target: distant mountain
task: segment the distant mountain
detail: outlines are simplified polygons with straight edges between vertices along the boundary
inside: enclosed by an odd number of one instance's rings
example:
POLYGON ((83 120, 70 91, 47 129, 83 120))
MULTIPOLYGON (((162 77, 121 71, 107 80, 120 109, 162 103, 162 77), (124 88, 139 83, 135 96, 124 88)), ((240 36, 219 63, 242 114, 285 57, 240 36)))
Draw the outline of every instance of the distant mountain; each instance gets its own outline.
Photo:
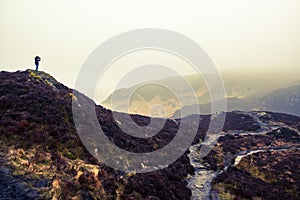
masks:
MULTIPOLYGON (((193 114, 197 114, 196 111, 199 110, 201 112, 198 114, 205 114, 203 115, 210 114, 211 114, 212 106, 211 102, 206 104, 199 104, 199 105, 196 104, 183 107, 183 108, 176 111, 171 118, 175 118, 174 119, 187 116, 193 114), (183 114, 184 113, 188 113, 185 115, 181 115, 182 110, 184 110, 183 114), (198 105, 198 109, 197 108, 198 105)), ((247 111, 252 109, 250 103, 242 99, 236 98, 227 98, 226 101, 226 111, 235 111, 233 110, 247 111)), ((224 102, 224 100, 219 100, 214 103, 215 107, 216 107, 215 111, 218 112, 224 112, 224 110, 220 110, 220 104, 224 102)))
MULTIPOLYGON (((175 118, 179 116, 179 110, 184 109, 189 114, 195 114, 196 104, 200 104, 201 113, 206 114, 211 113, 211 97, 205 82, 202 77, 194 75, 183 77, 171 77, 153 81, 154 83, 141 83, 129 88, 118 89, 111 94, 106 100, 101 103, 103 106, 116 111, 134 114, 139 114, 148 116, 175 118), (179 94, 184 96, 180 103, 174 94, 179 94), (198 103, 193 102, 191 96, 195 95, 191 92, 194 90, 198 103), (192 90, 188 87, 187 82, 191 85, 192 90)), ((223 77, 227 98, 227 111, 238 110, 268 110, 300 115, 297 94, 297 88, 300 85, 299 81, 289 81, 282 77, 278 77, 275 82, 273 77, 257 75, 257 77, 251 76, 247 77, 243 76, 225 74, 223 77), (273 91, 278 88, 282 88, 275 91, 273 91), (296 83, 298 86, 294 86, 296 83)), ((220 104, 220 99, 216 99, 216 105, 220 104)))
MULTIPOLYGON (((240 98, 226 98, 227 106, 226 111, 232 111, 237 110, 244 111, 257 110, 261 110, 277 112, 291 114, 300 116, 300 85, 296 85, 288 87, 279 89, 264 94, 260 94, 254 95, 240 99, 240 98)), ((199 106, 200 112, 202 114, 211 114, 211 103, 206 104, 192 105, 186 106, 182 108, 187 114, 181 117, 181 109, 177 110, 171 118, 177 118, 182 117, 193 114, 197 114, 196 111, 197 106, 199 106)), ((216 101, 214 105, 217 107, 220 103, 220 101, 216 101)), ((225 110, 218 110, 217 108, 216 112, 221 112, 225 110)))
POLYGON ((180 108, 178 97, 175 96, 179 93, 182 98, 180 103, 184 105, 189 105, 195 103, 194 99, 192 97, 191 92, 195 92, 198 101, 204 103, 208 103, 210 100, 210 96, 204 81, 200 76, 187 76, 185 77, 171 77, 159 80, 154 81, 149 83, 141 83, 137 85, 131 87, 127 89, 119 89, 112 93, 106 100, 101 103, 103 106, 116 111, 134 114, 139 114, 156 117, 166 115, 164 116, 168 117, 172 116, 175 111, 180 108), (163 105, 166 112, 162 114, 159 106, 155 111, 155 105, 163 105), (149 109, 154 106, 153 110, 149 109), (190 89, 189 84, 191 87, 190 89))
POLYGON ((275 90, 266 94, 262 96, 257 95, 246 98, 247 101, 252 102, 252 107, 258 110, 264 110, 278 112, 287 113, 296 115, 300 116, 300 84, 288 87, 275 90))

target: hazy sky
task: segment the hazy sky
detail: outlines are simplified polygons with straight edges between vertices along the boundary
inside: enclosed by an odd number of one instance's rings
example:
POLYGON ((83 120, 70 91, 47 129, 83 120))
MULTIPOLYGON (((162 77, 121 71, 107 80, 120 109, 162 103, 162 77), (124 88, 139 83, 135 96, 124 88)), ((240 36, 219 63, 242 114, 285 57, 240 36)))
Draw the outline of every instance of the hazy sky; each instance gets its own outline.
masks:
POLYGON ((141 28, 158 28, 169 29, 184 34, 202 46, 220 70, 225 71, 286 71, 298 73, 300 61, 300 0, 211 0, 203 1, 199 0, 189 1, 159 0, 143 1, 139 0, 115 1, 101 1, 97 0, 81 1, 43 0, 0 0, 0 64, 1 70, 13 70, 34 68, 33 58, 36 54, 42 57, 41 69, 49 73, 68 86, 72 87, 81 66, 90 53, 100 44, 113 36, 129 30, 141 28))

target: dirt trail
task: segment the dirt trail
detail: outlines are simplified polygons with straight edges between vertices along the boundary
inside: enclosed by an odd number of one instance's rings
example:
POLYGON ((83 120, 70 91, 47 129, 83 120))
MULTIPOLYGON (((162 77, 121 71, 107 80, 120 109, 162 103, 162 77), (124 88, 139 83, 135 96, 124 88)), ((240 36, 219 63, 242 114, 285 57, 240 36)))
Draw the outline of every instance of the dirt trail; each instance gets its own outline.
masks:
MULTIPOLYGON (((212 181, 219 175, 227 170, 231 166, 236 166, 240 162, 243 157, 248 156, 252 154, 260 152, 275 151, 283 151, 294 148, 299 149, 300 145, 281 146, 261 148, 257 148, 241 151, 235 154, 226 156, 225 158, 224 169, 216 171, 210 170, 209 166, 205 163, 200 162, 200 151, 201 144, 196 144, 189 148, 190 152, 189 157, 191 165, 195 167, 195 175, 190 177, 187 179, 189 183, 188 186, 192 191, 192 199, 199 199, 208 200, 212 199, 215 200, 219 198, 216 192, 212 190, 212 181)), ((268 124, 261 121, 256 113, 250 112, 248 114, 261 126, 260 130, 256 132, 246 131, 237 131, 235 130, 229 131, 224 135, 240 135, 240 134, 257 136, 255 135, 265 135, 269 132, 273 131, 281 127, 289 128, 290 130, 296 130, 287 125, 280 123, 270 123, 268 124)), ((299 131, 296 132, 299 134, 299 131)))

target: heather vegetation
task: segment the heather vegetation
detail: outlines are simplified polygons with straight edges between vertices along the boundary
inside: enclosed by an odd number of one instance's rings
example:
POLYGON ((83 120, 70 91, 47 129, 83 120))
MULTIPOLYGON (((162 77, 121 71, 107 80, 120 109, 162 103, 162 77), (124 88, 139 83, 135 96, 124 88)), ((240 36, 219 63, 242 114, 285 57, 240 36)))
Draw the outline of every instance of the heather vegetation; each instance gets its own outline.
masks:
MULTIPOLYGON (((195 175, 195 170, 188 156, 188 150, 173 163, 163 169, 148 173, 125 173, 111 168, 100 162, 91 155, 83 145, 76 131, 72 113, 72 102, 83 97, 90 101, 87 97, 74 95, 73 90, 66 87, 44 72, 27 71, 12 72, 0 72, 0 185, 0 199, 149 199, 191 199, 194 189, 189 188, 187 178, 195 175)), ((211 152, 201 160, 208 169, 218 173, 217 177, 212 181, 212 188, 222 199, 299 199, 300 184, 299 169, 299 145, 300 141, 299 134, 300 121, 299 117, 283 114, 266 112, 242 112, 236 111, 227 113, 223 131, 211 152)), ((154 136, 147 138, 137 138, 124 133, 113 119, 112 112, 100 106, 95 105, 96 115, 107 137, 119 147, 132 152, 150 152, 161 148, 168 144, 175 136, 180 125, 185 124, 184 133, 188 135, 196 127, 198 131, 192 144, 195 145, 204 140, 211 116, 203 114, 200 119, 195 114, 181 119, 167 120, 162 129, 154 136)), ((141 126, 147 125, 151 119, 147 117, 138 115, 131 115, 132 119, 141 126)), ((156 119, 157 124, 163 119, 156 119)))

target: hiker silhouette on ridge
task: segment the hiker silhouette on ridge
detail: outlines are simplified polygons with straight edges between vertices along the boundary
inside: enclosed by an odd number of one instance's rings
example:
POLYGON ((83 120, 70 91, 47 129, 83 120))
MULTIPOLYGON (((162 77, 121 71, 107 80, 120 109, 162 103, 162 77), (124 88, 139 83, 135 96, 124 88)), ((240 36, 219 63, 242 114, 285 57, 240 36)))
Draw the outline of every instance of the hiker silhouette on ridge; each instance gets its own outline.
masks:
POLYGON ((38 71, 39 61, 40 63, 41 59, 39 56, 37 56, 33 59, 35 59, 36 71, 38 71))

